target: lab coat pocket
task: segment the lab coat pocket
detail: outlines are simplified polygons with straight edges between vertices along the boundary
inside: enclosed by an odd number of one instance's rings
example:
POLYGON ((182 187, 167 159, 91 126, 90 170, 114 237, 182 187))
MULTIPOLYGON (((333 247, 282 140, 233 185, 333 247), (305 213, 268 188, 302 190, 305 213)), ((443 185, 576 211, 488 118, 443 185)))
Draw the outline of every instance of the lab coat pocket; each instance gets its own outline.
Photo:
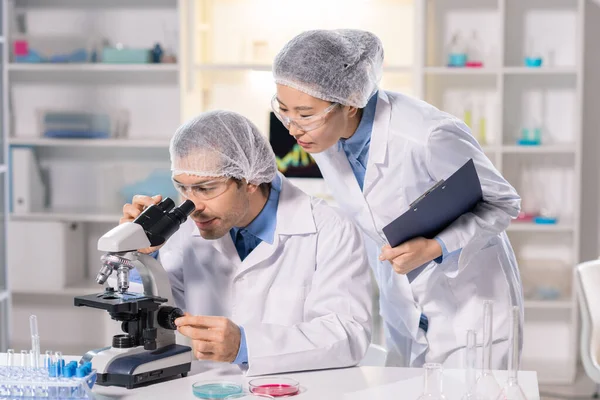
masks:
POLYGON ((272 286, 269 290, 267 301, 265 303, 265 307, 263 315, 263 322, 266 323, 289 326, 302 322, 304 319, 304 310, 306 299, 306 295, 310 286, 282 286, 276 287, 272 286))

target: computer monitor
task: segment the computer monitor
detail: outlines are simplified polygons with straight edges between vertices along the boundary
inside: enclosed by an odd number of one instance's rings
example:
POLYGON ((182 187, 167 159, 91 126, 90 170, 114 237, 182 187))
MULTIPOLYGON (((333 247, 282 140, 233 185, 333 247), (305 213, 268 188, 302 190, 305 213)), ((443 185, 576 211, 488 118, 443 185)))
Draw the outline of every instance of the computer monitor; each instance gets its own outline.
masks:
POLYGON ((273 112, 270 112, 269 134, 270 142, 275 154, 279 171, 285 176, 291 178, 322 178, 320 171, 314 160, 296 141, 289 133, 287 129, 277 118, 273 112))

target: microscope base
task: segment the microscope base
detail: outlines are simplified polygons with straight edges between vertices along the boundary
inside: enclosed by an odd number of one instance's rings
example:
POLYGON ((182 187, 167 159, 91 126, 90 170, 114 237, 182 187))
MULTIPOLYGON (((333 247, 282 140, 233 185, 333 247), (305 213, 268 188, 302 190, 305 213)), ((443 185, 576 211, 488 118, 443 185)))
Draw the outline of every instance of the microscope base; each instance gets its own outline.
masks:
POLYGON ((191 368, 192 355, 190 347, 174 344, 152 351, 147 351, 139 347, 127 350, 127 354, 123 354, 123 349, 110 348, 98 352, 92 359, 92 367, 97 370, 97 384, 104 386, 117 386, 132 389, 140 386, 144 386, 180 376, 185 377, 191 368), (100 364, 97 368, 94 364, 100 364), (106 365, 103 369, 101 364, 106 365))

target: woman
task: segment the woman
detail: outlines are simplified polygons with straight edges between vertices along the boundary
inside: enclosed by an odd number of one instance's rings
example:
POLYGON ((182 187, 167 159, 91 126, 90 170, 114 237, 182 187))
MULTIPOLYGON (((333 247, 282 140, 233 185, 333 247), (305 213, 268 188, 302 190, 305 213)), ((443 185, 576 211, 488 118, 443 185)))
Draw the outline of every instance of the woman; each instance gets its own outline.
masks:
POLYGON ((520 210, 520 196, 494 167, 464 123, 426 103, 397 93, 378 90, 378 83, 382 74, 383 50, 380 40, 372 33, 356 30, 319 30, 302 33, 287 43, 276 57, 273 69, 277 90, 272 102, 273 110, 302 148, 313 156, 341 208, 352 216, 364 234, 372 267, 380 289, 380 310, 384 323, 390 365, 419 367, 426 362, 439 362, 448 367, 458 367, 463 363, 467 329, 478 332, 477 343, 482 341, 483 300, 494 301, 493 368, 505 368, 507 364, 510 309, 514 305, 519 306, 522 314, 522 289, 515 257, 505 230, 520 210), (406 211, 411 203, 441 179, 446 179, 470 159, 474 161, 483 190, 483 200, 473 211, 462 216, 433 239, 415 238, 394 248, 388 245, 381 229, 406 211))

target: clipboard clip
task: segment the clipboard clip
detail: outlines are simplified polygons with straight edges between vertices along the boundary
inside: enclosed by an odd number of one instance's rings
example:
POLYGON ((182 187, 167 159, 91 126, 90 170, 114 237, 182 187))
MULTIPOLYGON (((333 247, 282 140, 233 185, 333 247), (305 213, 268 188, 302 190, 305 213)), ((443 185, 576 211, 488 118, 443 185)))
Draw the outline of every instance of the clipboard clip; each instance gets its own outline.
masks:
POLYGON ((445 180, 443 179, 437 182, 437 183, 425 192, 408 206, 411 208, 420 201, 424 198, 429 194, 439 187, 445 183, 445 180))

